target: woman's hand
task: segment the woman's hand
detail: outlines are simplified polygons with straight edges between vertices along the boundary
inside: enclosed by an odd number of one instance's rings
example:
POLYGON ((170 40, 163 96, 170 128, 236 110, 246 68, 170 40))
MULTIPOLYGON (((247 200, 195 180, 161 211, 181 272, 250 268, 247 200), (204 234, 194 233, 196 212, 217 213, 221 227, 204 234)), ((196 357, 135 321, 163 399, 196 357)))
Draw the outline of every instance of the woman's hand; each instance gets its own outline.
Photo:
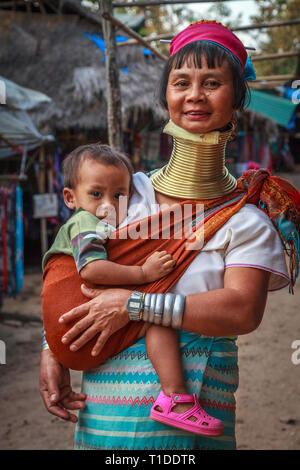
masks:
POLYGON ((65 345, 71 343, 70 348, 71 351, 77 351, 99 333, 99 336, 92 351, 92 356, 98 356, 108 338, 116 331, 124 327, 130 321, 126 307, 127 301, 131 293, 130 290, 117 288, 109 289, 90 289, 83 285, 81 287, 83 295, 93 299, 88 302, 74 308, 60 317, 59 322, 64 322, 65 324, 85 316, 80 320, 63 336, 62 341, 65 345))
POLYGON ((68 412, 67 410, 78 410, 86 407, 85 403, 86 395, 82 393, 76 393, 72 390, 70 380, 70 374, 69 370, 61 365, 50 350, 46 350, 41 352, 40 375, 40 392, 46 408, 48 412, 67 421, 77 422, 77 417, 73 414, 68 412))

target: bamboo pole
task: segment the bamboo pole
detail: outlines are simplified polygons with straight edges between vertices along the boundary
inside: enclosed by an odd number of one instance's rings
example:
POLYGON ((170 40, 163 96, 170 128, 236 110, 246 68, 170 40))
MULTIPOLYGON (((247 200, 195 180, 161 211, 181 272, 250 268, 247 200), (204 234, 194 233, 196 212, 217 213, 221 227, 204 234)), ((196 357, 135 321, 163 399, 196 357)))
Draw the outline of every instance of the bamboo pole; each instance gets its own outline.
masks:
POLYGON ((251 56, 251 58, 252 62, 256 61, 269 60, 275 60, 283 58, 296 56, 300 55, 300 51, 294 51, 296 52, 291 51, 290 52, 278 53, 264 55, 258 56, 251 56))
POLYGON ((122 122, 121 109, 121 95, 119 81, 119 72, 117 64, 117 53, 115 37, 115 30, 113 22, 107 20, 106 15, 110 18, 112 11, 112 5, 110 0, 100 0, 100 5, 102 16, 102 27, 105 44, 105 68, 106 72, 107 100, 107 119, 108 129, 109 145, 115 149, 121 151, 123 150, 122 122))
MULTIPOLYGON (((184 3, 182 4, 191 3, 212 3, 220 1, 218 0, 183 0, 179 1, 169 0, 164 1, 142 2, 136 2, 126 3, 128 2, 113 3, 112 8, 141 6, 142 7, 147 6, 170 5, 178 3, 184 3)), ((16 0, 12 1, 0 2, 0 8, 6 8, 13 7, 17 5, 25 5, 29 3, 33 3, 35 0, 16 0)), ((224 0, 227 1, 244 1, 242 0, 224 0)), ((54 10, 58 11, 57 9, 54 10)), ((40 0, 43 1, 45 0, 40 0)))
POLYGON ((265 76, 257 77, 256 80, 253 80, 254 84, 255 82, 264 81, 284 81, 296 79, 294 74, 287 74, 285 75, 277 75, 265 76))
POLYGON ((110 14, 105 12, 102 15, 104 19, 109 21, 116 26, 121 29, 130 36, 137 40, 137 42, 138 42, 144 46, 150 51, 157 57, 166 62, 167 58, 167 57, 163 55, 156 49, 149 45, 140 35, 136 33, 131 29, 126 26, 110 14))
MULTIPOLYGON (((165 33, 155 36, 142 37, 144 38, 142 39, 146 42, 158 41, 162 39, 172 39, 172 38, 174 35, 174 33, 165 33)), ((122 47, 130 45, 135 45, 139 42, 135 39, 129 39, 128 41, 124 42, 117 43, 118 48, 119 47, 122 47)), ((148 44, 147 47, 148 48, 149 48, 148 44)))
MULTIPOLYGON (((300 18, 284 22, 278 22, 258 24, 243 26, 231 29, 231 31, 243 31, 257 29, 269 28, 286 26, 290 26, 300 24, 300 18)), ((172 32, 150 37, 146 37, 142 38, 144 42, 158 41, 162 39, 172 39, 176 35, 172 32)), ((118 43, 118 47, 137 44, 138 40, 137 42, 133 39, 123 43, 118 43)))
POLYGON ((258 24, 243 26, 235 28, 232 28, 231 31, 240 31, 258 29, 271 28, 275 27, 290 26, 300 24, 300 17, 296 19, 287 21, 279 22, 275 22, 258 24))
POLYGON ((284 82, 282 81, 261 82, 256 82, 250 81, 248 84, 249 88, 254 89, 262 90, 269 89, 273 90, 275 88, 273 87, 282 86, 284 82))
MULTIPOLYGON (((219 2, 219 0, 167 0, 158 1, 160 0, 154 0, 152 1, 133 1, 129 3, 125 2, 117 2, 113 3, 113 8, 124 7, 135 7, 158 6, 162 5, 183 4, 188 4, 193 3, 191 4, 200 3, 212 3, 219 2)), ((233 1, 231 0, 224 0, 227 1, 233 1)), ((239 0, 232 0, 235 1, 241 1, 239 0)))

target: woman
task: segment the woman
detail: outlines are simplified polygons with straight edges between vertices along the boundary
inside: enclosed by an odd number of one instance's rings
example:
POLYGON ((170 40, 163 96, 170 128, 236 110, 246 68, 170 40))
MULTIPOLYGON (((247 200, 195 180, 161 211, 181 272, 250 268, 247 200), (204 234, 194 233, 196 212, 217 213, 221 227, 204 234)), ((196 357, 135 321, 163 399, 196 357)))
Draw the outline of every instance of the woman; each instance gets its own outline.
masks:
MULTIPOLYGON (((145 343, 143 338, 89 373, 84 371, 82 394, 76 394, 71 390, 68 370, 59 365, 50 351, 43 351, 41 365, 41 391, 47 410, 67 420, 76 421, 76 417, 67 411, 80 409, 75 439, 77 448, 116 449, 235 449, 235 403, 234 394, 238 385, 238 374, 236 336, 248 333, 257 328, 263 316, 268 290, 283 288, 289 282, 280 238, 267 215, 257 208, 257 188, 261 188, 266 175, 259 173, 258 180, 246 177, 237 183, 224 167, 225 144, 231 134, 234 111, 243 108, 247 89, 243 73, 248 71, 246 64, 247 54, 243 45, 226 27, 213 22, 201 22, 189 26, 172 40, 169 58, 161 84, 162 100, 168 109, 171 121, 164 130, 174 137, 173 153, 169 165, 151 175, 152 189, 136 188, 135 201, 146 206, 150 203, 169 206, 191 200, 202 202, 205 208, 204 245, 171 292, 186 295, 180 334, 182 359, 189 394, 196 393, 208 413, 222 420, 224 424, 224 435, 217 438, 198 436, 150 420, 150 408, 160 388, 155 372, 145 353, 145 343)), ((65 323, 89 314, 64 336, 69 345, 78 350, 97 333, 101 332, 98 347, 100 351, 108 337, 129 322, 127 302, 133 291, 125 289, 91 290, 83 286, 82 291, 91 301, 62 316, 65 323)), ((265 211, 271 210, 267 198, 258 200, 265 211)))

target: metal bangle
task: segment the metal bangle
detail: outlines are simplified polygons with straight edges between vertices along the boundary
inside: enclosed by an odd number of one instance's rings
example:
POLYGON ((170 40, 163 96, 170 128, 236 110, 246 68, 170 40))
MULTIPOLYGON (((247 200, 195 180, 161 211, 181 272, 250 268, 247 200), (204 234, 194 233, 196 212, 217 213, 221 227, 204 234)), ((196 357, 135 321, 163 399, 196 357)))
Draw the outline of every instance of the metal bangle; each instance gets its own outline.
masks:
POLYGON ((154 315, 156 300, 157 294, 151 294, 150 304, 149 313, 148 321, 151 323, 154 323, 154 315))
POLYGON ((162 325, 166 327, 170 327, 172 322, 172 315, 175 298, 175 294, 169 293, 168 292, 165 296, 164 307, 163 312, 162 325))
POLYGON ((151 294, 147 293, 146 294, 144 300, 144 306, 142 318, 143 321, 149 321, 149 312, 150 304, 151 294))
POLYGON ((185 304, 185 296, 181 295, 182 294, 177 294, 175 298, 173 310, 172 315, 172 322, 171 324, 172 328, 176 329, 180 329, 182 324, 184 310, 185 304))
POLYGON ((163 294, 157 294, 155 306, 154 317, 154 322, 156 325, 160 325, 162 321, 163 311, 164 305, 164 301, 165 295, 163 294))
POLYGON ((45 334, 45 329, 43 329, 43 333, 42 340, 41 349, 42 351, 50 349, 47 342, 45 334))

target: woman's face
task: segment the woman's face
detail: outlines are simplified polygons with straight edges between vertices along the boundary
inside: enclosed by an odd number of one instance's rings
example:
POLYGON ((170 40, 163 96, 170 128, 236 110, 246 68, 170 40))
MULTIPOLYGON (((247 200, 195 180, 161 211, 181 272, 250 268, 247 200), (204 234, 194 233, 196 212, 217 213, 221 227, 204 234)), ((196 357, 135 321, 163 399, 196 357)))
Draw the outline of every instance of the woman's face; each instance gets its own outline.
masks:
POLYGON ((231 69, 225 59, 221 65, 209 69, 204 55, 201 59, 202 68, 196 68, 191 60, 185 61, 180 69, 173 68, 170 73, 167 87, 166 96, 170 117, 173 122, 187 131, 194 133, 205 133, 222 128, 228 124, 232 117, 233 113, 234 92, 231 69))

